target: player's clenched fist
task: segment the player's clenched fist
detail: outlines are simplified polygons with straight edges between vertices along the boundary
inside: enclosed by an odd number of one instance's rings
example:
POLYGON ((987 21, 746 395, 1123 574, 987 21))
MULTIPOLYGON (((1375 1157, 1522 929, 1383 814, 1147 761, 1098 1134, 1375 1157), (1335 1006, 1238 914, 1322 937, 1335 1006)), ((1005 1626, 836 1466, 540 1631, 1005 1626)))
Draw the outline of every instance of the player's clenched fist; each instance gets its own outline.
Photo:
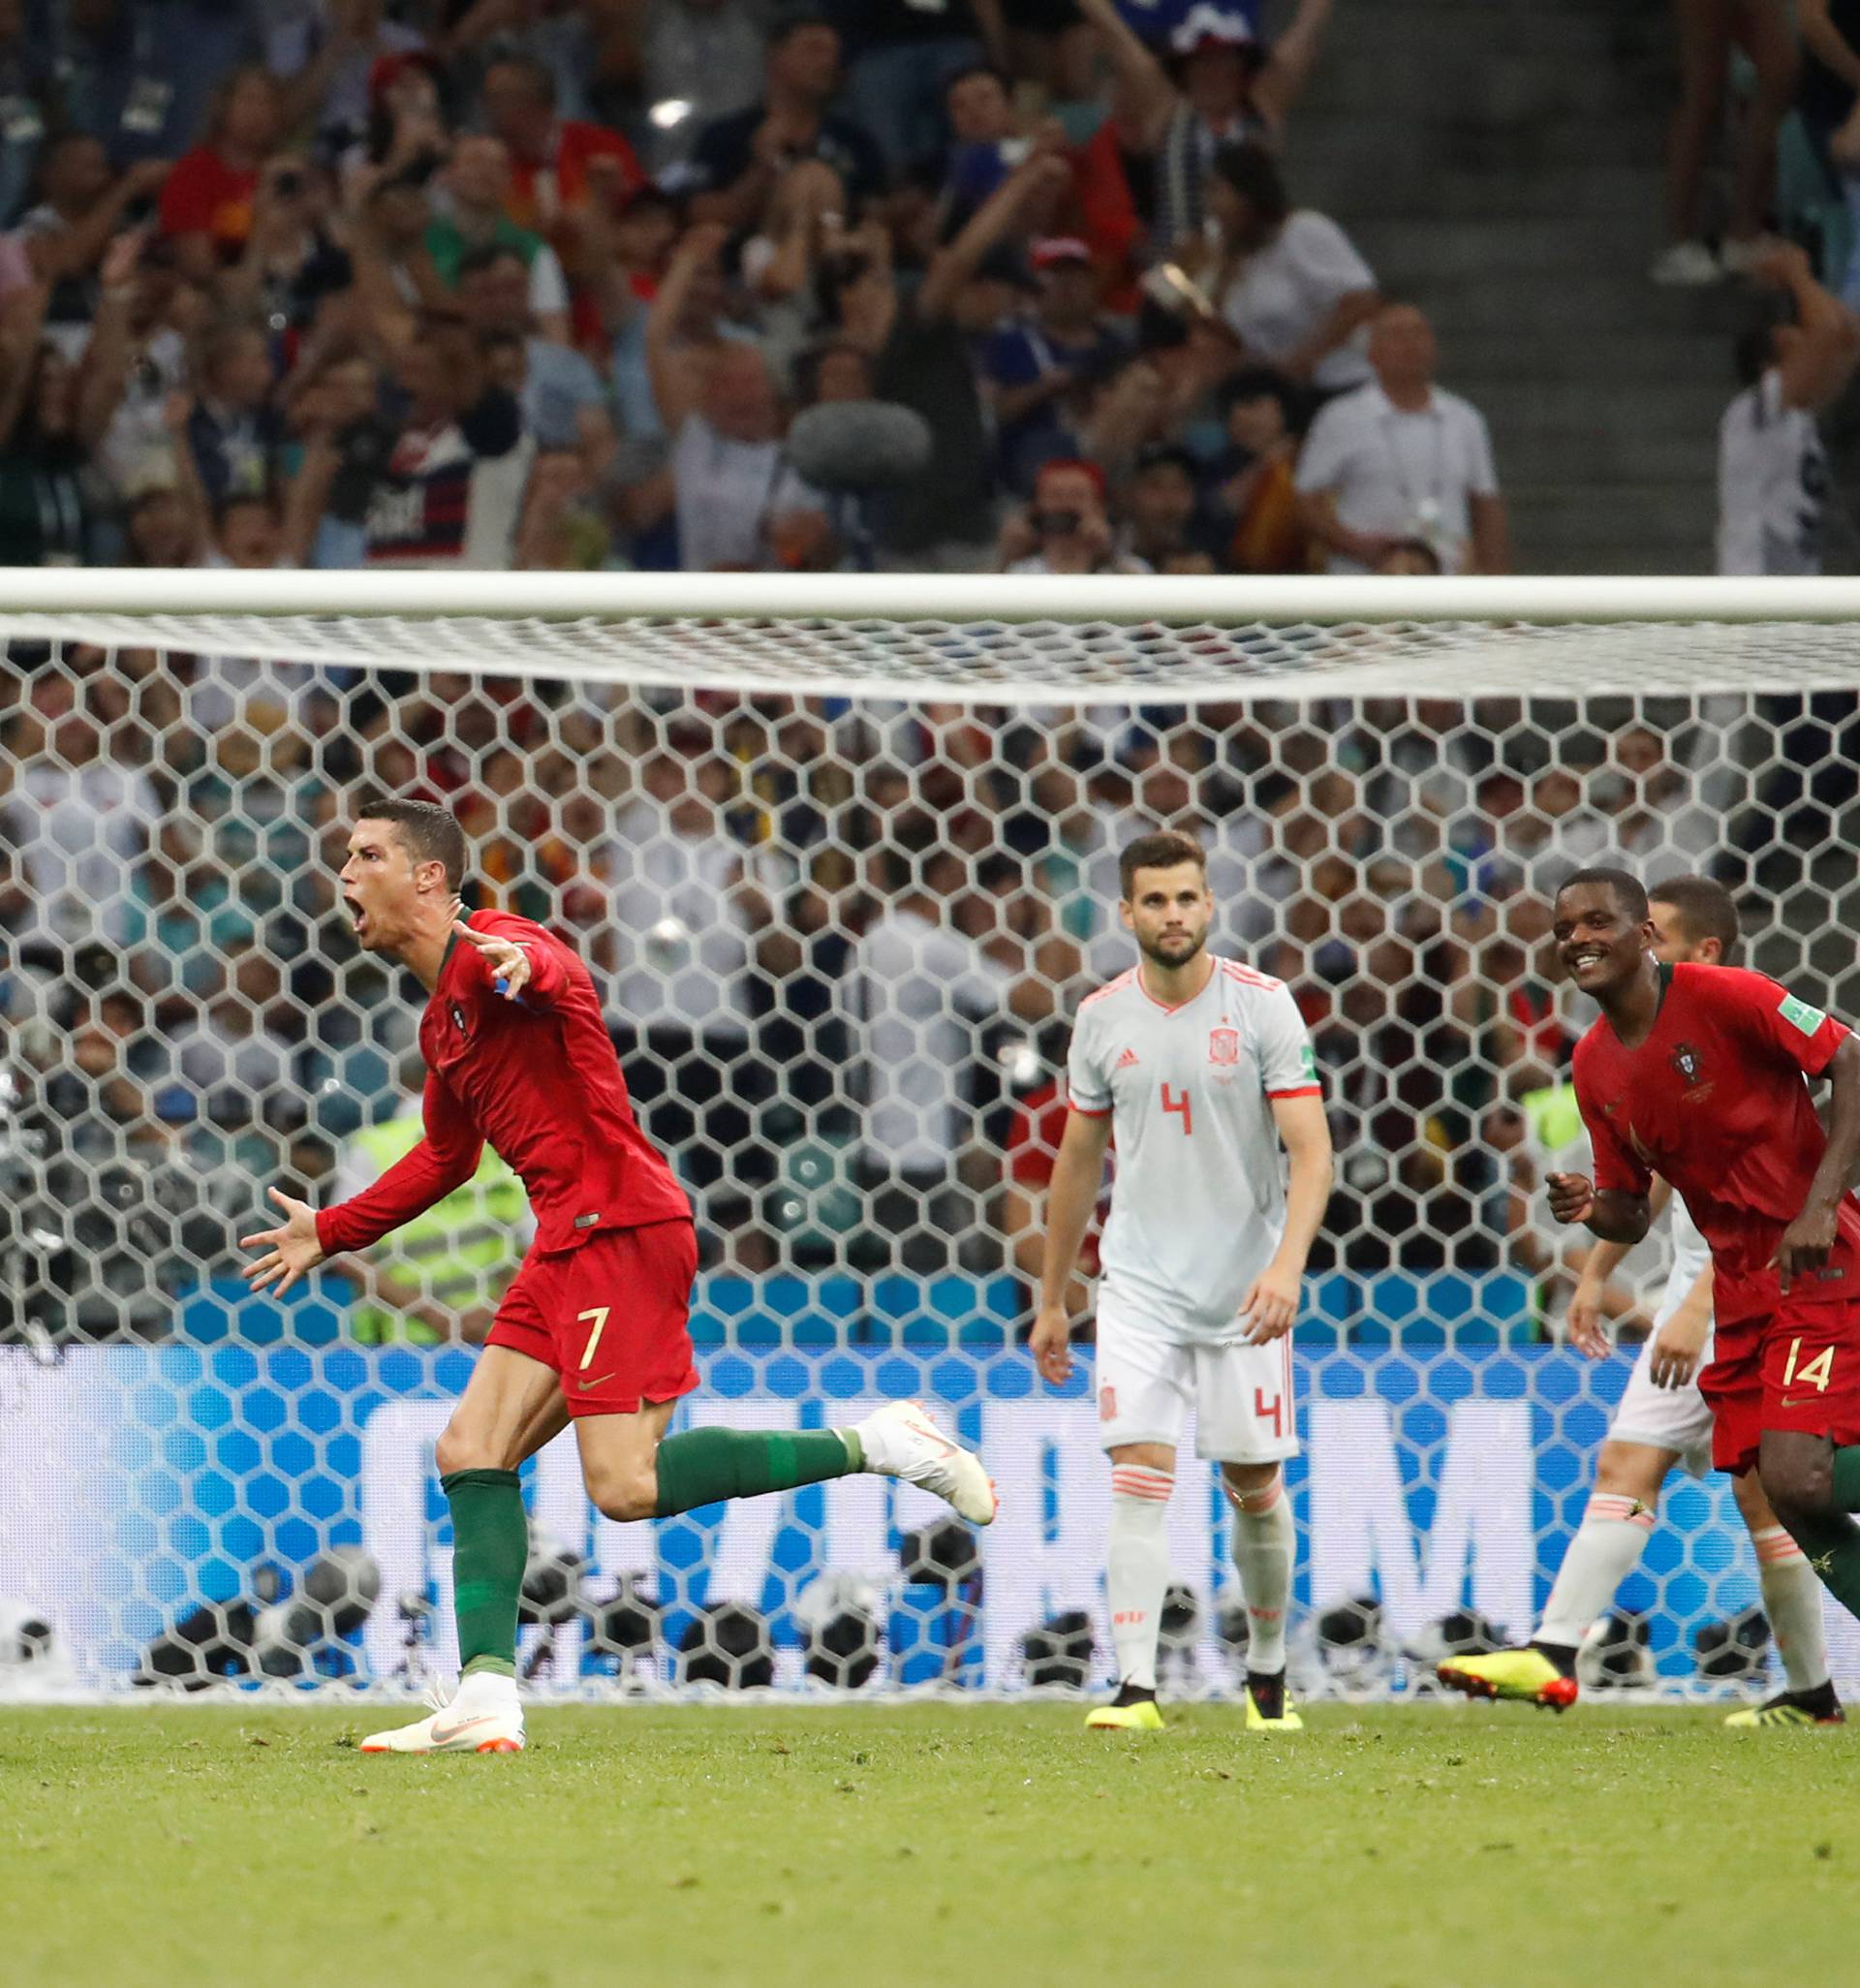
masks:
POLYGON ((1570 1224, 1586 1221, 1594 1210, 1595 1196, 1593 1182, 1582 1174, 1551 1172, 1545 1178, 1551 1215, 1560 1223, 1570 1224))
POLYGON ((1070 1321, 1064 1306, 1045 1306, 1039 1310, 1029 1339, 1029 1347, 1040 1376, 1050 1383, 1061 1384, 1070 1378, 1073 1368, 1070 1348, 1070 1321))
POLYGON ((527 948, 521 944, 491 934, 478 932, 458 917, 452 927, 455 934, 469 943, 480 952, 491 974, 496 991, 507 999, 515 1000, 530 978, 532 970, 527 948))

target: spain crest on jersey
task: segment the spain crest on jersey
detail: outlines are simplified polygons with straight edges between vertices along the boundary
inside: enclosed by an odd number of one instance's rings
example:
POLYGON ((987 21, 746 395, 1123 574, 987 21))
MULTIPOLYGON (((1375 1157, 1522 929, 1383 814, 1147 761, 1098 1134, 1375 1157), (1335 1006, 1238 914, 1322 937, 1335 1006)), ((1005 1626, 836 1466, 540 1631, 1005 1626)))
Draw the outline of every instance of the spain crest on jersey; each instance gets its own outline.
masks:
POLYGON ((1211 1030, 1209 1038, 1209 1062, 1215 1066, 1231 1066, 1238 1063, 1240 1051, 1240 1036, 1238 1030, 1222 1025, 1211 1030))

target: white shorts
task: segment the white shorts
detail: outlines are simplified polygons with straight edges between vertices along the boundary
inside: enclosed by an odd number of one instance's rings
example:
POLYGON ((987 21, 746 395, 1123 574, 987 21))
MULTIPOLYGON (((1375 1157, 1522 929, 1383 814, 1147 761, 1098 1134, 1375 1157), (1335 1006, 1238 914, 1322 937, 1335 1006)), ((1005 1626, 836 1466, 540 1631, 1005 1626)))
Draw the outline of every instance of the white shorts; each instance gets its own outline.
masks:
MULTIPOLYGON (((1657 1386, 1651 1373, 1654 1334, 1642 1346, 1608 1432, 1609 1439, 1677 1452, 1688 1472, 1702 1477, 1711 1468, 1712 1413, 1695 1381, 1678 1389, 1657 1386)), ((1712 1358, 1709 1339, 1700 1361, 1700 1371, 1712 1358)))
POLYGON ((1262 1345, 1169 1338, 1108 1317, 1100 1301, 1096 1363, 1100 1444, 1106 1449, 1132 1444, 1159 1444, 1175 1450, 1190 1408, 1195 1416, 1195 1455, 1206 1461, 1263 1464, 1298 1454, 1290 1336, 1262 1345))

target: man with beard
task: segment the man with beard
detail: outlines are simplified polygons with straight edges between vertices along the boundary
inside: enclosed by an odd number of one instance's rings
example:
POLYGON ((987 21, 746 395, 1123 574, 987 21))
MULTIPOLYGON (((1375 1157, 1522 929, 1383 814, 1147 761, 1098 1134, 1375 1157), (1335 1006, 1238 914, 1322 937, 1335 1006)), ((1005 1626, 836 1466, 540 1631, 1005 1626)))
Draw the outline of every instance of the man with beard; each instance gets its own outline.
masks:
POLYGON ((1121 855, 1121 920, 1139 946, 1138 963, 1081 1003, 1068 1063, 1070 1111, 1049 1191, 1039 1312, 1029 1345, 1044 1379, 1063 1383, 1071 1370, 1066 1291, 1100 1192, 1106 1147, 1115 1132, 1118 1165, 1103 1242, 1097 1320, 1100 1434, 1114 1473, 1106 1587, 1120 1679, 1116 1698, 1088 1716, 1092 1728, 1157 1730, 1155 1650, 1169 1569, 1164 1525, 1184 1411, 1195 1407, 1197 1454, 1219 1463, 1234 1514, 1232 1549, 1249 1618, 1248 1729, 1297 1729, 1285 1688, 1285 1628, 1295 1545, 1282 1465, 1297 1449, 1289 1342, 1302 1274, 1331 1191, 1331 1146, 1311 1042, 1285 982, 1205 950, 1214 910, 1203 849, 1190 836, 1164 831, 1137 837, 1121 855), (1289 1157, 1289 1186, 1282 1182, 1280 1143, 1289 1157))

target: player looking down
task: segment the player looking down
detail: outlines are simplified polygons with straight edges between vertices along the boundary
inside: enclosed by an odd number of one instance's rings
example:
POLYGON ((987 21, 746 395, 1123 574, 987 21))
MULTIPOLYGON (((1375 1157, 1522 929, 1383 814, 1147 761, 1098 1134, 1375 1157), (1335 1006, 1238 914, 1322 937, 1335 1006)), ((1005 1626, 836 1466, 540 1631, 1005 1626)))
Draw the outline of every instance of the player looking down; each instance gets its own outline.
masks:
POLYGON ((1113 1470, 1106 1590, 1120 1679, 1116 1698, 1088 1715, 1092 1728, 1159 1729, 1155 1654, 1169 1571, 1164 1527, 1184 1413, 1194 1407, 1197 1456, 1219 1462, 1233 1514, 1232 1550, 1249 1618, 1247 1727, 1298 1729, 1285 1688, 1286 1619, 1296 1541, 1281 1466, 1297 1448, 1289 1341, 1304 1266, 1326 1206, 1332 1178, 1331 1146, 1313 1052, 1299 1010, 1285 983, 1205 949, 1214 909, 1202 849, 1190 836, 1165 832, 1138 837, 1120 855, 1121 920, 1136 939, 1138 963, 1081 1003, 1069 1054, 1070 1108, 1048 1193, 1039 1311, 1029 1344, 1044 1379, 1058 1384, 1071 1374, 1066 1292, 1098 1200, 1107 1147, 1115 1135, 1117 1160, 1096 1312, 1100 1434, 1113 1470), (1289 1157, 1289 1188, 1282 1181, 1281 1141, 1289 1157))
MULTIPOLYGON (((1655 1180, 1649 1198, 1655 1216, 1671 1198, 1674 1258, 1651 1333, 1643 1344, 1598 1459, 1595 1486, 1580 1528, 1569 1543, 1534 1637, 1523 1648, 1449 1660, 1439 1666, 1441 1681, 1472 1694, 1564 1708, 1577 1700, 1576 1657, 1585 1634, 1635 1566, 1656 1522, 1661 1485, 1677 1464, 1701 1475, 1711 1463, 1712 1410, 1695 1379, 1711 1355, 1713 1272, 1710 1247, 1663 1178, 1655 1180)), ((1755 1550, 1763 1603, 1784 1669, 1786 1689, 1765 1703, 1733 1712, 1725 1723, 1736 1727, 1842 1724, 1844 1717, 1829 1677, 1819 1586, 1803 1553, 1771 1509, 1755 1472, 1731 1480, 1755 1550)), ((1714 966, 1730 961, 1740 936, 1735 902, 1724 886, 1702 877, 1681 877, 1647 891, 1658 963, 1714 966)), ((1630 1248, 1620 1240, 1595 1243, 1569 1312, 1570 1339, 1592 1357, 1604 1358, 1612 1350, 1600 1327, 1600 1291, 1630 1248)))
POLYGON ((849 1430, 767 1432, 710 1427, 666 1437, 675 1401, 698 1385, 686 1320, 697 1256, 692 1208, 666 1161, 638 1129, 589 972, 567 947, 529 919, 486 910, 460 916, 467 843, 450 812, 419 801, 375 800, 361 808, 339 878, 359 946, 406 965, 429 993, 418 1035, 426 1069, 423 1139, 363 1194, 320 1211, 272 1188, 285 1222, 243 1242, 264 1252, 245 1273, 252 1287, 283 1292, 325 1258, 365 1248, 472 1178, 486 1141, 522 1179, 537 1222, 536 1239, 505 1293, 482 1351, 435 1450, 455 1534, 453 1583, 462 1677, 456 1696, 428 1719, 365 1739, 363 1752, 520 1752, 525 1730, 514 1680, 514 1646, 528 1536, 517 1468, 573 1422, 589 1498, 613 1520, 648 1519, 865 1471, 901 1477, 946 1499, 963 1518, 983 1526, 995 1516, 995 1494, 977 1457, 946 1439, 918 1404, 892 1402, 849 1430))
POLYGON ((1548 1177, 1550 1207, 1559 1222, 1584 1222, 1601 1239, 1632 1245, 1647 1232, 1656 1171, 1671 1183, 1710 1246, 1714 1272, 1715 1348, 1699 1384, 1714 1413, 1713 1463, 1741 1476, 1755 1469, 1769 1502, 1824 1584, 1850 1613, 1860 1614, 1860 1206, 1846 1188, 1860 1154, 1860 1046, 1846 1027, 1753 971, 1659 962, 1645 890, 1623 870, 1592 868, 1576 871, 1556 898, 1552 932, 1573 983, 1602 1010, 1574 1052, 1573 1081, 1595 1155, 1596 1179, 1566 1172, 1548 1177), (1824 1134, 1803 1078, 1830 1078, 1829 1129, 1824 1134))

